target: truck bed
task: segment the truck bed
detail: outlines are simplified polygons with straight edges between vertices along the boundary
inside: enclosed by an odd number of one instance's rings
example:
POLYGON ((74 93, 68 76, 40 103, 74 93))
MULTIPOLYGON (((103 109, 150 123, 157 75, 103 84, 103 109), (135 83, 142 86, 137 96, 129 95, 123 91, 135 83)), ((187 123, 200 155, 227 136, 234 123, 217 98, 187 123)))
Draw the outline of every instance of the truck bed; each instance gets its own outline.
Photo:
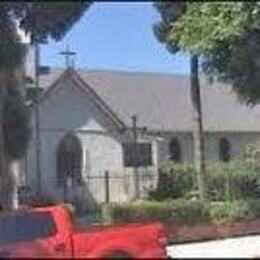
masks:
POLYGON ((74 227, 72 234, 73 234, 73 239, 75 246, 75 252, 77 252, 77 257, 82 257, 87 254, 91 257, 98 257, 118 251, 131 252, 131 257, 136 257, 141 255, 143 257, 159 257, 166 256, 166 249, 165 251, 166 244, 158 238, 166 238, 163 226, 159 222, 149 223, 134 223, 115 225, 96 225, 83 228, 81 227, 74 227))

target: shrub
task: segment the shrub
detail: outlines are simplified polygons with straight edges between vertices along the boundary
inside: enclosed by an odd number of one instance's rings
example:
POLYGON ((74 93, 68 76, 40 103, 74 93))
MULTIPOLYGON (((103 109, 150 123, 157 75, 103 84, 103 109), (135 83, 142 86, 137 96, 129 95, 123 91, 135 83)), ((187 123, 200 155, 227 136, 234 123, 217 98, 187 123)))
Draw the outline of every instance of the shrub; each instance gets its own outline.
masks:
POLYGON ((180 199, 178 200, 171 200, 162 202, 154 201, 148 201, 122 205, 113 203, 111 204, 106 204, 103 211, 105 215, 103 215, 105 223, 114 223, 143 221, 160 221, 164 223, 180 223, 193 224, 197 222, 203 221, 207 221, 209 216, 208 212, 205 211, 206 207, 204 205, 201 201, 193 201, 180 199))
POLYGON ((208 168, 207 181, 208 195, 208 199, 217 201, 220 200, 237 200, 251 198, 260 198, 260 172, 257 165, 252 163, 244 162, 232 162, 227 164, 223 163, 211 164, 208 168))
POLYGON ((169 198, 179 198, 185 196, 186 193, 193 189, 194 178, 196 177, 195 170, 191 165, 185 164, 177 164, 171 161, 162 165, 159 171, 159 176, 158 185, 156 189, 148 192, 148 198, 152 200, 156 200, 160 201, 169 198))
MULTIPOLYGON (((218 163, 207 165, 207 175, 206 182, 208 199, 213 201, 236 200, 252 198, 260 198, 260 170, 259 165, 244 161, 242 162, 218 163)), ((159 169, 159 179, 157 188, 148 192, 148 199, 160 201, 167 199, 186 198, 199 197, 196 190, 197 188, 196 171, 192 165, 184 164, 176 164, 172 162, 167 162, 159 169)))
POLYGON ((250 211, 252 217, 257 218, 259 218, 260 216, 260 199, 251 199, 251 198, 246 202, 248 203, 248 207, 250 211))
POLYGON ((207 202, 186 200, 184 199, 179 199, 177 200, 170 200, 162 202, 154 201, 148 201, 129 204, 120 204, 112 203, 104 205, 102 214, 104 223, 121 223, 155 221, 159 221, 166 224, 169 223, 173 224, 174 223, 178 224, 191 225, 208 222, 215 223, 230 223, 236 221, 247 219, 251 219, 260 217, 260 200, 251 199, 248 201, 241 200, 233 201, 207 202))
POLYGON ((228 170, 227 164, 223 164, 219 163, 221 164, 216 164, 208 166, 207 169, 207 195, 209 200, 221 201, 229 198, 229 188, 228 184, 229 178, 231 173, 228 170))
POLYGON ((253 218, 254 216, 250 210, 250 209, 247 202, 245 201, 235 201, 231 202, 211 202, 209 206, 209 210, 210 218, 211 222, 216 223, 223 223, 232 222, 240 220, 253 218))

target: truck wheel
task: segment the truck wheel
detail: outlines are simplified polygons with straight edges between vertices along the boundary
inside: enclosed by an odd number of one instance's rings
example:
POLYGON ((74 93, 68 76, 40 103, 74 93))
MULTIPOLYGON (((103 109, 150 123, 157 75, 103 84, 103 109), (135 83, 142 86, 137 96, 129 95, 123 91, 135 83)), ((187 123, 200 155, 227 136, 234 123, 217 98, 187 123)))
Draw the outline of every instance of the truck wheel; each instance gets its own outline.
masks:
POLYGON ((132 257, 127 253, 122 251, 118 251, 116 252, 112 252, 104 256, 102 258, 104 257, 104 259, 132 259, 132 257))

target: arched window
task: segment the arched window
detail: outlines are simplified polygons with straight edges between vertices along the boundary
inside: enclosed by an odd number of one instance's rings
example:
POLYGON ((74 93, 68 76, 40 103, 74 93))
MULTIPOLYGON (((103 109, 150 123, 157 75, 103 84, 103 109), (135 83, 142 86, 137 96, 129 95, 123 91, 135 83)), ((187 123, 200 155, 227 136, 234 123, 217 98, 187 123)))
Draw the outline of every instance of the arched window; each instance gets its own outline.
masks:
POLYGON ((182 160, 182 153, 181 146, 178 140, 179 139, 173 138, 170 142, 169 147, 169 151, 170 159, 174 161, 179 162, 182 160))
POLYGON ((59 144, 57 150, 57 184, 58 186, 62 186, 65 184, 66 178, 70 177, 74 185, 75 184, 80 184, 82 180, 81 172, 82 166, 82 148, 79 140, 75 135, 69 134, 64 137, 59 144))
POLYGON ((225 162, 231 161, 230 160, 230 149, 231 151, 230 142, 225 138, 221 138, 219 141, 219 160, 225 162))

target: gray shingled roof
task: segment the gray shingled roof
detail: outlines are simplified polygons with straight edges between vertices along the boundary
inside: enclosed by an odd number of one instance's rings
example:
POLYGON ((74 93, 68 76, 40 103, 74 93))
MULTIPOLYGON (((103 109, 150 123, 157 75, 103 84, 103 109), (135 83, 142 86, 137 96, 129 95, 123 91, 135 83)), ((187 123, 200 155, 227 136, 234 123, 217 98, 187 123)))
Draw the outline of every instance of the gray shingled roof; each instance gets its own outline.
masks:
MULTIPOLYGON (((131 126, 131 116, 136 113, 138 118, 138 125, 152 130, 167 131, 191 131, 193 122, 192 117, 192 108, 190 100, 189 77, 183 75, 148 73, 142 73, 111 71, 77 70, 82 79, 89 85, 118 116, 122 120, 128 125, 131 126)), ((256 132, 260 131, 260 104, 252 109, 243 104, 239 103, 236 94, 232 92, 230 86, 218 83, 210 85, 205 79, 201 79, 201 86, 202 102, 204 121, 204 129, 207 131, 243 131, 256 132)), ((50 74, 41 77, 40 83, 42 87, 48 88, 51 84, 60 74, 62 70, 52 70, 50 74)))

